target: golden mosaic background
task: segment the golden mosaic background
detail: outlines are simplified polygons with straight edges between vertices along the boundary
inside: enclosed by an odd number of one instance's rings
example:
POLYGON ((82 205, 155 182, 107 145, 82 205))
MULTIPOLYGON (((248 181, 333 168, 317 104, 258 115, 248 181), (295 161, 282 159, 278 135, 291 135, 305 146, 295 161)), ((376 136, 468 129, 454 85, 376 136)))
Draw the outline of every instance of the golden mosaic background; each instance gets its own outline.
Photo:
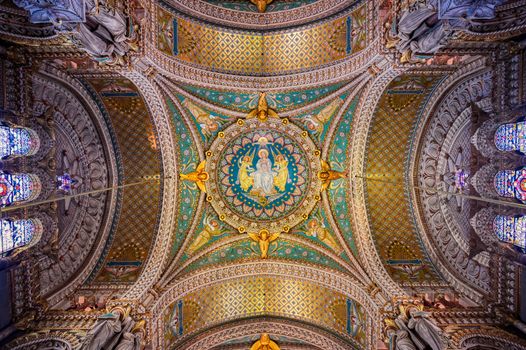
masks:
POLYGON ((367 195, 369 218, 374 239, 381 258, 393 278, 403 284, 410 284, 414 282, 434 282, 438 279, 432 267, 427 264, 414 227, 409 201, 405 191, 405 171, 412 133, 420 109, 432 89, 440 79, 436 77, 402 76, 391 83, 380 99, 372 125, 368 142, 366 175, 367 179, 367 195), (394 183, 387 183, 373 180, 389 181, 394 183))
MULTIPOLYGON (((144 177, 161 174, 160 154, 155 140, 154 127, 146 106, 136 87, 130 82, 124 79, 114 80, 94 80, 90 81, 100 96, 109 114, 119 147, 124 175, 122 183, 129 183, 143 181, 144 177)), ((95 279, 96 282, 132 282, 137 279, 149 253, 150 247, 154 239, 160 206, 160 186, 153 181, 151 185, 147 184, 130 187, 123 190, 121 211, 110 250, 103 265, 95 279), (134 265, 123 266, 119 269, 108 267, 108 263, 117 264, 133 262, 134 265)))
MULTIPOLYGON (((302 320, 318 325, 345 335, 347 320, 347 299, 343 295, 323 287, 308 282, 284 278, 261 277, 254 276, 237 280, 214 285, 205 289, 189 294, 183 298, 183 320, 184 334, 186 334, 234 319, 266 315, 279 316, 302 320)), ((360 344, 365 344, 366 335, 362 327, 355 339, 360 344)), ((358 305, 360 323, 366 325, 366 317, 362 308, 358 305)), ((168 341, 173 338, 169 333, 165 336, 168 341)), ((166 310, 171 311, 173 305, 166 310)))
MULTIPOLYGON (((265 34, 249 32, 230 31, 212 27, 208 27, 203 24, 176 17, 159 6, 157 12, 158 23, 157 48, 167 54, 177 56, 178 59, 221 71, 238 72, 248 74, 276 74, 288 71, 307 69, 326 64, 343 59, 348 56, 347 47, 347 16, 317 26, 289 32, 265 34), (174 50, 174 23, 177 23, 177 46, 174 50)), ((365 48, 366 29, 365 25, 366 5, 362 5, 354 11, 350 16, 352 20, 351 41, 353 54, 365 48)))

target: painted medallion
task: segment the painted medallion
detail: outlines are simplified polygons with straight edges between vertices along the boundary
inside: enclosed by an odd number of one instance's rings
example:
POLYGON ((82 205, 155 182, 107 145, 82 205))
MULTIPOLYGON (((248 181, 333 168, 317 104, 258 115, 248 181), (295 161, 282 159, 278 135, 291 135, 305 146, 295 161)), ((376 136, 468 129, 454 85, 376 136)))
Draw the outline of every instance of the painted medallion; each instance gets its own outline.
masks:
POLYGON ((321 168, 319 153, 306 133, 286 120, 274 119, 266 121, 254 119, 240 121, 219 134, 208 153, 207 171, 212 178, 206 184, 209 201, 222 219, 242 232, 258 232, 265 229, 271 232, 286 232, 292 227, 302 221, 320 198, 321 185, 317 175, 321 168))

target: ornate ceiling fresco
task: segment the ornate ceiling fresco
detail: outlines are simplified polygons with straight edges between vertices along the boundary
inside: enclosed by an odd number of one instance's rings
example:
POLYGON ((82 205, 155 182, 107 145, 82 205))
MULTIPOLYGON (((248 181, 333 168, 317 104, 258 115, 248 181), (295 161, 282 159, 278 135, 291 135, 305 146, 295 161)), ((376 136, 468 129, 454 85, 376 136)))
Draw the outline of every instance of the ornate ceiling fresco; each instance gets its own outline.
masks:
POLYGON ((0 347, 8 349, 384 349, 526 349, 526 330, 523 297, 526 255, 524 156, 524 120, 526 99, 525 2, 521 0, 483 2, 471 1, 218 0, 36 1, 0 1, 1 130, 4 134, 27 129, 27 138, 4 136, 0 178, 2 246, 0 261, 1 294, 0 347))

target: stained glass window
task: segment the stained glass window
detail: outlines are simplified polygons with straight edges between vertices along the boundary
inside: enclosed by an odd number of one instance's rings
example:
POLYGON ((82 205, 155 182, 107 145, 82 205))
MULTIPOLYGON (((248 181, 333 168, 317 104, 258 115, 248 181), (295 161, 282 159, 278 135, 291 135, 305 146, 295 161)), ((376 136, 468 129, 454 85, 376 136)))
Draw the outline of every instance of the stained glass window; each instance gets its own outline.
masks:
POLYGON ((0 172, 0 206, 5 207, 11 205, 16 202, 25 202, 33 200, 39 196, 41 189, 41 183, 38 177, 32 174, 12 174, 0 172))
POLYGON ((515 198, 522 202, 526 203, 526 167, 516 170, 503 170, 498 172, 495 176, 494 182, 495 188, 498 194, 503 197, 515 198))
POLYGON ((37 134, 32 129, 20 127, 11 127, 1 124, 0 125, 0 158, 5 159, 9 157, 27 156, 35 154, 38 150, 40 146, 40 140, 37 134))
POLYGON ((37 242, 40 239, 43 229, 42 223, 37 219, 26 219, 22 220, 6 219, 0 219, 0 232, 1 236, 0 247, 0 255, 4 254, 16 248, 25 246, 33 242, 37 242))
POLYGON ((507 216, 497 215, 495 219, 493 224, 495 232, 500 240, 506 242, 510 243, 522 249, 526 249, 526 216, 507 216))
POLYGON ((57 178, 57 188, 62 191, 66 193, 71 193, 72 187, 72 185, 76 183, 76 180, 71 178, 71 176, 67 173, 62 174, 64 175, 58 175, 57 178))
POLYGON ((526 121, 516 123, 506 124, 499 126, 495 134, 495 144, 498 149, 502 151, 518 151, 522 153, 526 153, 526 121))

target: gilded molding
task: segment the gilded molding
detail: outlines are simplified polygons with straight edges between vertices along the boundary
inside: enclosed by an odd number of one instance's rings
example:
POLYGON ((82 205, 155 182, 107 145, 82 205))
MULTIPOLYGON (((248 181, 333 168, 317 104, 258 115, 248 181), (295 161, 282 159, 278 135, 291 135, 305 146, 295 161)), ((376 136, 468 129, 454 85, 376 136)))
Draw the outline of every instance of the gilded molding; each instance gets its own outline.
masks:
POLYGON ((161 150, 163 174, 163 187, 162 212, 159 224, 159 231, 156 236, 152 251, 156 254, 151 254, 138 280, 130 289, 125 292, 123 297, 127 299, 135 299, 140 300, 145 293, 156 283, 161 274, 166 263, 167 257, 170 251, 170 245, 174 231, 175 221, 175 211, 177 180, 178 182, 176 159, 171 126, 168 114, 162 101, 161 94, 157 87, 153 84, 140 72, 135 70, 131 71, 124 71, 120 73, 135 84, 141 92, 152 115, 156 131, 158 142, 161 146, 161 150))
POLYGON ((221 325, 197 335, 189 339, 175 348, 189 350, 210 349, 223 343, 227 340, 244 337, 266 332, 272 335, 284 336, 301 340, 320 349, 342 350, 351 348, 347 342, 337 337, 330 333, 304 323, 300 322, 269 317, 262 317, 249 320, 221 325))
POLYGON ((385 60, 382 66, 384 72, 368 85, 365 92, 362 96, 353 123, 354 131, 351 148, 352 153, 350 166, 351 172, 349 180, 349 185, 352 191, 351 199, 354 216, 352 220, 358 250, 366 271, 376 284, 390 297, 401 296, 405 294, 398 284, 391 278, 381 261, 373 240, 368 217, 365 192, 365 180, 356 176, 362 176, 365 171, 365 163, 367 139, 371 123, 379 100, 384 90, 391 81, 404 71, 393 67, 385 60))
POLYGON ((211 4, 201 0, 166 0, 171 6, 180 11, 193 17, 198 18, 225 26, 230 26, 239 28, 265 30, 296 26, 307 23, 310 23, 330 16, 354 5, 360 1, 336 0, 321 0, 291 10, 274 12, 260 13, 233 10, 211 4))

